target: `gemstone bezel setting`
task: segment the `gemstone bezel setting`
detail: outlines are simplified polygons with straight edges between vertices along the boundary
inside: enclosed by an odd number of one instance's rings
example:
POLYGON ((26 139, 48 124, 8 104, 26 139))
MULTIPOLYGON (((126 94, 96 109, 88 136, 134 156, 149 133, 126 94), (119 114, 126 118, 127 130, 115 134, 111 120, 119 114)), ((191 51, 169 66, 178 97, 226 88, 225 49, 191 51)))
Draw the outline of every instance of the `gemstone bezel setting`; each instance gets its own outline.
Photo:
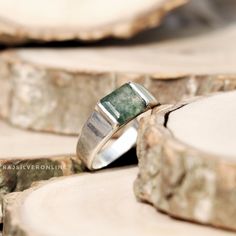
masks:
POLYGON ((98 109, 103 113, 113 126, 122 126, 142 113, 154 106, 158 104, 156 100, 145 88, 138 84, 130 82, 123 85, 100 100, 100 101, 97 105, 98 109))

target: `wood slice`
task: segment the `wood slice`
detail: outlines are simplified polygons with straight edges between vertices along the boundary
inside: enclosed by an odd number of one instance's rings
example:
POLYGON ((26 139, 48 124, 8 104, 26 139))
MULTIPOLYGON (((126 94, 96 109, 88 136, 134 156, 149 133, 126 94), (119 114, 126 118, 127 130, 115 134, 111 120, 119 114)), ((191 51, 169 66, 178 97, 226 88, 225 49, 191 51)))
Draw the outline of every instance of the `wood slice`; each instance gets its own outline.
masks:
POLYGON ((40 1, 31 0, 24 4, 14 0, 0 1, 0 41, 8 44, 25 42, 30 40, 45 41, 58 41, 78 39, 87 41, 96 40, 111 36, 121 38, 128 38, 140 31, 159 25, 163 17, 171 10, 185 3, 186 0, 133 0, 127 1, 123 0, 117 1, 106 0, 94 1, 90 0, 84 1, 72 0, 69 2, 65 0, 56 0, 50 1, 44 0, 40 1))
POLYGON ((77 134, 98 100, 113 89, 125 82, 133 80, 142 84, 154 94, 161 103, 172 103, 191 96, 206 94, 210 92, 235 89, 236 85, 236 48, 232 39, 236 37, 236 23, 218 30, 183 38, 161 42, 156 34, 154 41, 145 42, 127 46, 112 46, 65 49, 21 49, 4 52, 0 56, 0 85, 1 89, 0 115, 11 123, 20 127, 42 131, 55 132, 65 134, 77 134))
POLYGON ((31 131, 25 131, 14 128, 0 121, 0 142, 1 146, 0 151, 0 177, 1 181, 0 194, 0 202, 4 195, 10 192, 23 190, 31 186, 32 182, 40 180, 45 180, 54 177, 65 175, 69 175, 83 171, 83 166, 74 153, 76 145, 76 138, 63 136, 30 132, 31 131))
POLYGON ((121 235, 128 236, 132 235, 143 236, 166 235, 170 236, 181 235, 185 236, 190 235, 196 236, 201 234, 206 236, 210 235, 223 236, 234 235, 222 231, 188 223, 175 220, 155 211, 151 206, 137 202, 133 193, 133 182, 137 173, 137 168, 124 169, 107 171, 90 174, 83 174, 45 182, 22 193, 14 193, 7 196, 4 200, 4 236, 20 235, 25 236, 37 236, 41 235, 48 236, 56 235, 61 236, 88 235, 86 236, 102 235, 106 236, 111 235, 121 235))
POLYGON ((202 98, 195 101, 183 103, 175 106, 165 106, 158 108, 153 112, 152 116, 143 120, 139 132, 138 144, 137 144, 139 163, 139 175, 136 181, 135 190, 137 197, 141 200, 146 201, 154 205, 158 209, 172 216, 183 219, 224 228, 236 231, 236 208, 235 204, 236 198, 236 153, 235 149, 236 131, 236 125, 235 121, 236 111, 236 92, 227 92, 208 97, 202 98))

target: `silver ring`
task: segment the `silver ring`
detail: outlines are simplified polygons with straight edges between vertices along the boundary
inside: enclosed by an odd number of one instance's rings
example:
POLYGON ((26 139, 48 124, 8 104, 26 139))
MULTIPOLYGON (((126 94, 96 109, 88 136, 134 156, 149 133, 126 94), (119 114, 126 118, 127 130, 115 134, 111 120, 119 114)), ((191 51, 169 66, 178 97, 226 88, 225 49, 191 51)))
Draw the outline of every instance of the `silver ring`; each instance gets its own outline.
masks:
POLYGON ((155 98, 142 86, 136 83, 130 82, 123 85, 106 96, 99 101, 91 115, 86 122, 81 130, 77 146, 77 155, 87 167, 88 169, 93 170, 102 168, 108 165, 128 151, 136 144, 137 132, 137 126, 136 117, 159 104, 155 98), (125 131, 115 141, 111 139, 116 133, 124 127, 125 131), (133 121, 126 129, 126 125, 131 123, 133 121))

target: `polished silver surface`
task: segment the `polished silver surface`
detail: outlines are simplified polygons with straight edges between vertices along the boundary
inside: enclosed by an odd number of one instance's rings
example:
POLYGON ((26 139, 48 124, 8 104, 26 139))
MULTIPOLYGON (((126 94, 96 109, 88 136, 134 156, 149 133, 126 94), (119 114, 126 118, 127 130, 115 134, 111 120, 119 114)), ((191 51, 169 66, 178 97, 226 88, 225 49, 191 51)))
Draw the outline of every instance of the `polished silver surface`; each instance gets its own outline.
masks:
POLYGON ((100 113, 111 125, 114 129, 117 128, 118 128, 119 124, 116 119, 112 116, 100 102, 98 102, 95 108, 96 111, 100 112, 100 113))
MULTIPOLYGON (((124 154, 129 150, 136 144, 137 132, 137 122, 135 118, 130 122, 127 121, 125 124, 121 125, 119 123, 99 101, 96 106, 94 111, 88 119, 81 130, 77 146, 77 155, 90 170, 94 170, 102 168, 108 165, 117 159, 124 154), (117 138, 112 138, 122 127, 125 131, 117 138)), ((146 104, 146 108, 144 112, 150 109, 159 104, 156 100, 145 88, 138 84, 130 82, 129 85, 136 93, 138 97, 139 96, 144 100, 146 104)))
POLYGON ((159 105, 159 104, 155 97, 145 88, 142 85, 132 82, 129 83, 130 85, 133 89, 145 102, 147 106, 147 110, 150 106, 150 108, 154 106, 159 105))

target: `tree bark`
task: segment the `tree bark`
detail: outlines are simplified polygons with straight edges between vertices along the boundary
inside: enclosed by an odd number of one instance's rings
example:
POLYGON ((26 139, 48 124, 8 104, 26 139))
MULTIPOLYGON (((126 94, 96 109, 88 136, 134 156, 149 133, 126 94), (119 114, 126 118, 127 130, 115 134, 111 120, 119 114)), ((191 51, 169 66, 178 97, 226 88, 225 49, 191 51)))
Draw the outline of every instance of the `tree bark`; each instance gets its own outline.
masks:
POLYGON ((139 174, 135 184, 135 192, 138 199, 150 203, 157 209, 177 218, 188 220, 236 231, 235 222, 236 212, 236 208, 234 203, 236 199, 235 185, 236 171, 236 161, 235 144, 236 126, 234 120, 236 108, 236 92, 229 92, 195 100, 191 102, 181 103, 175 106, 164 106, 157 108, 149 118, 145 118, 141 123, 137 145, 137 152, 139 160, 139 174))
POLYGON ((110 170, 89 174, 83 174, 71 177, 64 177, 42 183, 21 193, 14 193, 7 195, 4 201, 4 236, 19 236, 58 235, 62 236, 83 235, 91 236, 98 235, 102 235, 107 236, 112 235, 116 236, 121 235, 127 236, 132 235, 143 236, 166 235, 175 236, 176 234, 183 235, 190 235, 194 236, 201 235, 229 236, 233 234, 222 231, 182 222, 168 218, 164 215, 153 210, 151 206, 139 203, 135 200, 132 187, 133 181, 137 173, 137 168, 125 168, 118 170, 110 170))
POLYGON ((43 133, 36 133, 28 131, 19 130, 8 125, 0 121, 0 131, 1 129, 0 140, 1 145, 0 154, 0 177, 1 181, 0 192, 0 200, 2 200, 3 196, 9 192, 20 191, 30 187, 32 183, 36 181, 49 179, 53 177, 57 177, 82 172, 84 168, 80 160, 76 156, 74 152, 75 150, 77 138, 73 137, 60 136, 43 133))
POLYGON ((236 48, 232 39, 236 33, 236 26, 231 27, 186 39, 178 39, 168 42, 159 42, 131 47, 113 47, 74 49, 23 49, 4 52, 0 57, 0 88, 1 86, 0 116, 13 124, 22 128, 65 134, 77 135, 83 124, 93 109, 97 101, 105 95, 125 82, 134 81, 142 84, 153 93, 161 103, 171 103, 179 101, 185 98, 217 91, 234 90, 236 86, 236 64, 234 59, 236 55, 236 48))

